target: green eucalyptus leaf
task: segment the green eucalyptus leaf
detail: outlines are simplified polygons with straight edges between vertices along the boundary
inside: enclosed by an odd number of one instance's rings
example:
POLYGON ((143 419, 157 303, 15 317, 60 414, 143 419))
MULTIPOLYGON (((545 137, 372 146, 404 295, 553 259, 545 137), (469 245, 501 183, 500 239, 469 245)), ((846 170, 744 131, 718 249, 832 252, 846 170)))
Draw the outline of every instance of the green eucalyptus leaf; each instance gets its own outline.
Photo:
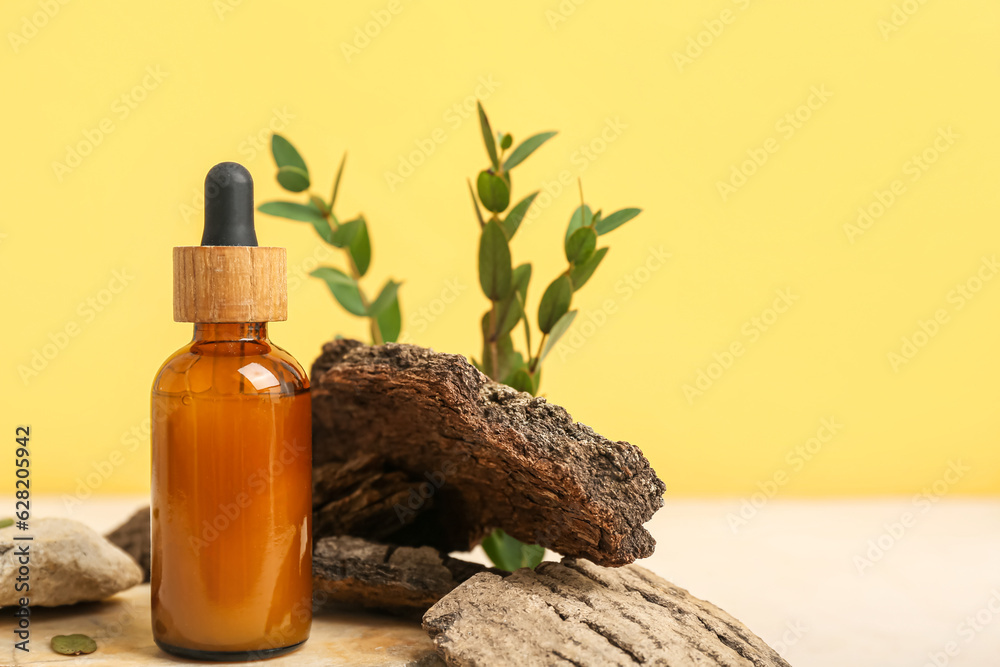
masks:
POLYGON ((256 209, 262 213, 293 220, 311 223, 321 237, 328 243, 333 243, 333 232, 328 222, 321 212, 313 205, 305 205, 293 202, 275 201, 262 204, 256 209))
POLYGON ((279 168, 277 175, 277 182, 285 189, 292 192, 301 192, 307 190, 310 185, 310 181, 307 171, 295 166, 287 165, 279 168))
POLYGON ((545 553, 545 547, 535 544, 522 544, 522 561, 525 565, 523 566, 533 569, 535 568, 543 561, 545 553))
POLYGON ((0 519, 0 529, 8 527, 14 525, 14 519, 10 518, 0 519))
POLYGON ((495 333, 496 336, 504 336, 510 333, 516 326, 523 315, 523 311, 517 290, 512 290, 510 294, 506 297, 498 304, 497 329, 495 333))
POLYGON ((333 234, 332 240, 332 244, 337 247, 344 248, 348 247, 354 239, 361 227, 362 223, 360 218, 341 224, 333 234))
POLYGON ((503 134, 500 144, 501 149, 505 150, 510 148, 513 142, 513 137, 509 134, 503 134))
POLYGON ((397 341, 401 331, 402 321, 398 296, 376 317, 376 323, 382 336, 383 342, 393 342, 397 341))
POLYGON ((566 236, 567 240, 574 232, 582 227, 591 225, 593 216, 590 208, 586 205, 582 205, 575 210, 571 217, 566 236))
POLYGON ((70 635, 57 635, 52 638, 50 644, 53 651, 62 655, 74 656, 92 653, 97 650, 97 644, 91 637, 81 634, 74 634, 70 635))
POLYGON ((504 170, 508 171, 519 164, 544 143, 558 133, 553 131, 537 134, 527 139, 517 146, 504 163, 504 170))
POLYGON ((280 201, 273 201, 264 203, 258 206, 257 210, 262 213, 274 216, 281 217, 298 221, 311 222, 318 219, 326 222, 325 218, 319 210, 314 206, 292 202, 280 201))
POLYGON ((515 370, 505 379, 503 383, 519 391, 522 391, 534 395, 535 388, 533 379, 523 367, 515 370))
POLYGON ((604 247, 597 250, 586 260, 573 266, 570 273, 570 278, 573 285, 574 291, 579 290, 591 277, 601 262, 608 251, 608 247, 604 247))
POLYGON ((371 262, 371 245, 366 221, 363 217, 359 217, 360 225, 357 232, 352 239, 348 248, 360 276, 364 276, 367 272, 371 262))
POLYGON ((539 193, 539 191, 530 194, 524 198, 509 211, 503 222, 503 227, 508 239, 512 239, 519 227, 524 217, 539 193))
POLYGON ((347 248, 360 276, 364 276, 369 268, 371 260, 371 248, 366 221, 362 215, 358 218, 341 224, 332 236, 331 243, 337 247, 347 248))
POLYGON ((519 293, 522 303, 526 300, 526 295, 532 272, 532 267, 530 263, 523 263, 514 269, 512 273, 512 283, 513 289, 519 293))
POLYGON ((568 261, 572 264, 584 261, 592 255, 596 247, 597 239, 597 234, 592 227, 582 227, 574 232, 565 242, 565 254, 568 261))
POLYGON ((272 136, 271 147, 273 156, 276 164, 279 168, 287 166, 291 166, 300 169, 308 176, 308 169, 304 160, 291 143, 280 134, 274 133, 272 136))
POLYGON ((509 204, 510 196, 510 189, 508 183, 502 178, 488 171, 483 170, 479 175, 477 179, 477 188, 480 200, 485 208, 491 212, 498 213, 506 209, 509 204))
POLYGON ((392 280, 388 280, 375 300, 369 305, 368 312, 368 317, 377 317, 397 299, 397 292, 401 283, 396 282, 392 280))
POLYGON ((366 312, 357 283, 352 278, 341 271, 332 267, 319 267, 310 273, 310 275, 324 280, 333 295, 343 308, 352 314, 359 316, 365 316, 366 312))
POLYGON ((569 276, 561 275, 550 284, 543 295, 539 306, 538 317, 538 326, 541 331, 546 334, 550 333, 557 322, 568 310, 571 302, 573 290, 569 276))
POLYGON ((488 119, 481 103, 477 101, 478 112, 483 139, 492 165, 494 169, 499 169, 499 161, 494 136, 488 119))
POLYGON ((480 283, 485 295, 493 301, 499 301, 507 295, 510 289, 512 275, 510 251, 506 237, 498 222, 491 220, 482 228, 479 250, 479 273, 480 283))
POLYGON ((606 218, 599 220, 595 226, 596 231, 600 235, 606 234, 620 226, 638 215, 643 210, 636 208, 625 208, 611 214, 606 218))
POLYGON ((537 545, 527 545, 512 537, 500 529, 496 529, 482 541, 482 546, 496 567, 509 572, 513 572, 523 567, 534 568, 541 562, 544 555, 544 548, 537 545))
POLYGON ((573 310, 566 313, 556 322, 552 329, 540 355, 539 364, 543 361, 570 327, 574 320, 578 311, 573 310))

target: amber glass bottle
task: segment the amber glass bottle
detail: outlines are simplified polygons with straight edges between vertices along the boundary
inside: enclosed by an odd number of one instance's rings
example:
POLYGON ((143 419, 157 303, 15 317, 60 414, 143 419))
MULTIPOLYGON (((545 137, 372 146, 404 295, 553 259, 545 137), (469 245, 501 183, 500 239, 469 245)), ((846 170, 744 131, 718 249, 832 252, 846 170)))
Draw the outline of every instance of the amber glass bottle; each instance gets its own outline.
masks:
MULTIPOLYGON (((193 340, 163 363, 152 389, 152 528, 151 603, 153 638, 162 649, 183 657, 204 660, 254 660, 290 652, 308 638, 311 621, 311 413, 308 379, 296 360, 268 340, 266 322, 284 319, 285 264, 283 248, 260 248, 237 236, 241 245, 208 245, 175 249, 175 320, 195 322, 193 340)), ((221 189, 246 187, 250 177, 240 166, 225 162, 208 175, 225 166, 230 172, 221 189)), ((212 212, 206 204, 206 237, 212 212)))

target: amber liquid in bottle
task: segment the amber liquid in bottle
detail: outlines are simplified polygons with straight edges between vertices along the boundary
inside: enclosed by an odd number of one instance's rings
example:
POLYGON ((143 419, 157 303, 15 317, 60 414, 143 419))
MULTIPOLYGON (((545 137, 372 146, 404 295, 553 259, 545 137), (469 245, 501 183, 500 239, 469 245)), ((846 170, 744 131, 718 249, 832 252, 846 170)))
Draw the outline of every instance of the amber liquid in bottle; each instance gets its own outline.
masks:
POLYGON ((308 377, 290 355, 268 341, 265 323, 233 324, 196 324, 193 341, 169 358, 157 374, 152 393, 152 517, 151 602, 154 639, 164 650, 187 658, 218 660, 255 660, 291 651, 308 638, 311 621, 311 413, 308 377))

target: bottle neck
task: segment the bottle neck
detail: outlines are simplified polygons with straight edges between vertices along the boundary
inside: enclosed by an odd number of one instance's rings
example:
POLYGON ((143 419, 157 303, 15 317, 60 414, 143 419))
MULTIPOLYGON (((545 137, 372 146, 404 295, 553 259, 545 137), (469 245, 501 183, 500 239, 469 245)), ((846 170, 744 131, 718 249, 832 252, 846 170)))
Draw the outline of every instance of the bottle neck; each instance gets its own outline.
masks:
POLYGON ((194 328, 193 342, 214 342, 267 341, 267 322, 255 322, 253 323, 195 323, 194 328))

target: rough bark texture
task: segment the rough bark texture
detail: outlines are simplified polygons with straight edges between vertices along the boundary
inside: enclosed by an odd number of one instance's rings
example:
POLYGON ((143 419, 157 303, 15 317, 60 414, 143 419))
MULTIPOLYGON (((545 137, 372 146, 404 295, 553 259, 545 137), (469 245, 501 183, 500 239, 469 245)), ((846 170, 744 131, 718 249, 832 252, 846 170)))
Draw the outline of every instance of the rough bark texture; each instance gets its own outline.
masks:
POLYGON ((505 578, 487 573, 476 575, 439 601, 423 617, 424 628, 430 633, 447 665, 455 667, 491 667, 514 665, 519 667, 668 665, 672 667, 716 666, 735 667, 789 667, 788 663, 751 631, 721 609, 635 565, 614 569, 604 568, 582 560, 564 559, 562 563, 543 563, 535 571, 521 570, 505 578))
POLYGON ((143 572, 143 582, 150 582, 151 522, 150 507, 145 507, 134 514, 123 524, 105 536, 107 540, 129 554, 139 565, 143 572))
POLYGON ((320 604, 333 603, 359 606, 404 614, 421 614, 446 594, 475 574, 486 572, 496 572, 476 563, 451 558, 429 547, 414 548, 374 543, 360 538, 344 536, 324 538, 315 545, 313 560, 314 600, 320 604))
POLYGON ((377 456, 362 452, 355 454, 346 460, 321 464, 313 468, 313 530, 315 536, 355 535, 375 540, 383 539, 401 530, 418 516, 418 512, 398 509, 407 507, 413 494, 421 483, 402 471, 385 469, 384 461, 377 456))
POLYGON ((601 565, 620 566, 653 553, 654 540, 642 526, 662 504, 664 487, 639 450, 626 442, 612 442, 572 419, 563 408, 489 380, 462 357, 395 343, 371 348, 356 341, 343 340, 327 343, 312 369, 315 467, 354 461, 359 453, 375 457, 366 464, 378 472, 354 486, 313 498, 319 508, 346 501, 336 495, 361 489, 347 504, 368 514, 351 529, 335 523, 355 520, 331 508, 315 535, 349 532, 398 543, 430 545, 443 551, 468 550, 493 528, 500 528, 525 542, 538 543, 567 556, 585 557, 601 565))

